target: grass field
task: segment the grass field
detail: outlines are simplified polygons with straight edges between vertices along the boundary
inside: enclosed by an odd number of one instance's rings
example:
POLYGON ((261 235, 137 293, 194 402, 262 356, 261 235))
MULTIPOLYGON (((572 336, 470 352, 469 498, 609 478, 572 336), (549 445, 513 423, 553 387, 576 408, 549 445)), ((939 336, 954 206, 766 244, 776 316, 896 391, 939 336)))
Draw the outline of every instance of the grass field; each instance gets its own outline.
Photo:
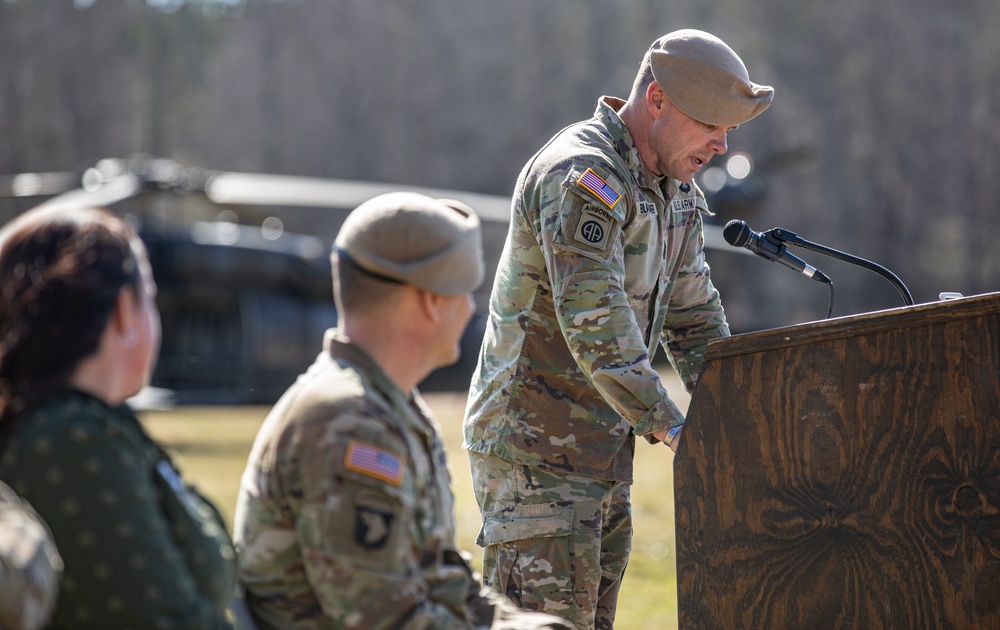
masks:
MULTIPOLYGON (((639 440, 632 497, 634 524, 633 550, 620 597, 617 626, 626 630, 669 630, 677 627, 673 511, 673 454, 661 445, 653 446, 639 440)), ((140 416, 150 433, 164 445, 175 458, 185 478, 214 500, 232 524, 239 481, 254 437, 268 410, 264 407, 183 407, 168 411, 147 411, 140 416)), ((459 546, 472 554, 477 571, 481 565, 480 549, 474 543, 480 524, 480 516, 473 497, 467 458, 461 447, 461 422, 466 393, 434 393, 424 395, 439 422, 448 451, 456 501, 456 516, 459 546)), ((685 411, 689 399, 668 367, 663 377, 674 400, 685 411)))

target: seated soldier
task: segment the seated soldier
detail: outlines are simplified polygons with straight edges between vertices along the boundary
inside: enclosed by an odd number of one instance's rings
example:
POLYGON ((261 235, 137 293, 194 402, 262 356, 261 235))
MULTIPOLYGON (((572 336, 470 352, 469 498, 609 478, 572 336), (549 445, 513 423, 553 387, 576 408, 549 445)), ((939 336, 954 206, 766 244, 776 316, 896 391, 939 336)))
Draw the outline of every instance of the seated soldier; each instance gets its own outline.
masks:
POLYGON ((259 431, 241 485, 234 527, 239 559, 238 573, 251 613, 260 628, 570 628, 555 616, 517 611, 507 600, 484 589, 456 548, 452 493, 444 449, 435 424, 415 387, 434 369, 459 359, 459 340, 474 311, 472 293, 484 277, 479 220, 469 207, 412 193, 391 193, 366 202, 353 211, 340 231, 332 258, 335 296, 340 319, 337 329, 327 331, 322 354, 278 402, 259 431))

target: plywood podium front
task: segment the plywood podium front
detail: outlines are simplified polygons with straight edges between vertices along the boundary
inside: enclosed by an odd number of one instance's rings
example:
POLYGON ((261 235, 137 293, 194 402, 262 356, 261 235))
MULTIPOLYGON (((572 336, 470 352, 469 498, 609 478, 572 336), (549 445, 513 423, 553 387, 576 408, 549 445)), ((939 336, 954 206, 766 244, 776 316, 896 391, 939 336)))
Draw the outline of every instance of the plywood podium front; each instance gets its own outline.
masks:
POLYGON ((674 464, 679 627, 721 629, 755 628, 779 630, 833 628, 889 629, 1000 628, 1000 292, 734 336, 711 343, 674 464))

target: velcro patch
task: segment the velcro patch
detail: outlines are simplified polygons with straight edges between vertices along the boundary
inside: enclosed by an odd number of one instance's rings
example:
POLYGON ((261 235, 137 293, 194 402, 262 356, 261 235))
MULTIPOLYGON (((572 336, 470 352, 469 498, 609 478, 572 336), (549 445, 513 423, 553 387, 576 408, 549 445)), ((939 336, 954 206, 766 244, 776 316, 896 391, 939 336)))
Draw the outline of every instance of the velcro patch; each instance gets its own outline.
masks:
POLYGON ((671 201, 671 208, 673 212, 690 212, 696 210, 698 201, 697 197, 690 197, 676 198, 671 201))
POLYGON ((616 204, 620 201, 620 196, 605 180, 595 173, 592 169, 588 168, 577 182, 596 196, 610 209, 614 208, 616 204))
POLYGON ((612 222, 597 212, 597 206, 587 206, 582 213, 577 228, 575 235, 575 239, 579 242, 602 251, 607 245, 612 228, 612 222))
POLYGON ((355 505, 354 540, 360 547, 370 550, 375 550, 384 547, 390 537, 395 516, 390 512, 366 506, 355 505))
POLYGON ((345 468, 390 483, 395 486, 401 486, 404 471, 401 459, 386 450, 355 440, 351 440, 348 445, 344 463, 345 468))

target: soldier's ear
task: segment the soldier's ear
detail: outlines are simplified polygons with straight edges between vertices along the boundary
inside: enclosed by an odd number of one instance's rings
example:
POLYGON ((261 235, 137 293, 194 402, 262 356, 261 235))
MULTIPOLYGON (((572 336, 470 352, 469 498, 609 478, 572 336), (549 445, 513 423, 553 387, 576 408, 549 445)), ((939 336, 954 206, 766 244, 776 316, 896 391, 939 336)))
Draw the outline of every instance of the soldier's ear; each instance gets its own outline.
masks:
POLYGON ((442 297, 436 293, 422 289, 416 289, 421 310, 424 315, 430 322, 435 323, 440 322, 443 316, 442 311, 442 297))
POLYGON ((650 117, 654 118, 659 118, 665 110, 668 101, 666 96, 658 84, 653 80, 647 88, 645 98, 645 104, 650 117))

